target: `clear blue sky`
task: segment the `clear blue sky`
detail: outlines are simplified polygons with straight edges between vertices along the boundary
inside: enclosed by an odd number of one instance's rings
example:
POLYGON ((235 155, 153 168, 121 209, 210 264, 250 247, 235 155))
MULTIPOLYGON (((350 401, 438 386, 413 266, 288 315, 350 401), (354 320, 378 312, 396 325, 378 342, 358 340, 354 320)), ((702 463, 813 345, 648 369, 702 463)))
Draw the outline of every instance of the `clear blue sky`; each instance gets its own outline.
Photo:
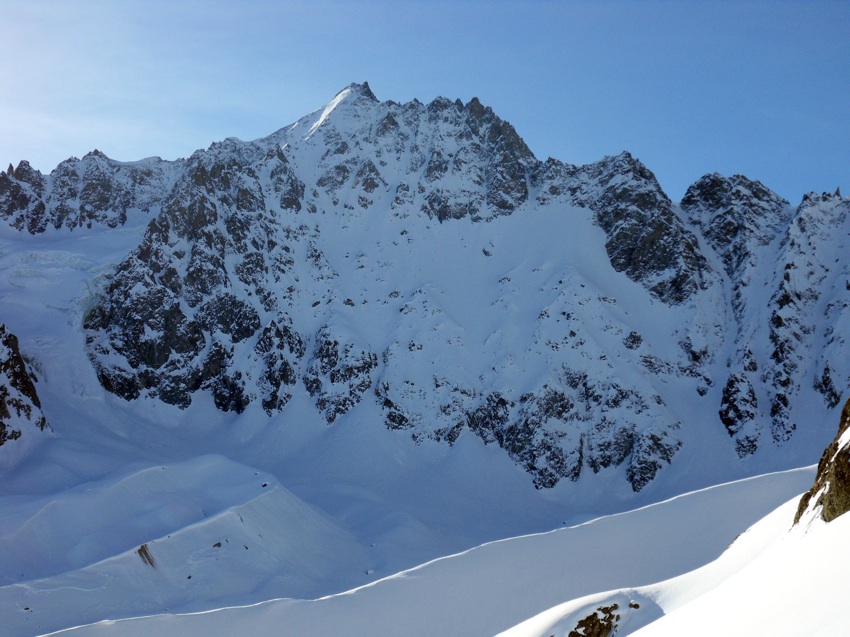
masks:
POLYGON ((805 192, 842 189, 850 195, 850 2, 843 0, 570 1, 426 0, 392 2, 385 0, 242 1, 0 0, 0 168, 24 158, 46 173, 64 159, 98 148, 114 159, 129 161, 152 155, 175 159, 231 135, 247 140, 263 136, 320 107, 350 82, 367 80, 379 99, 429 101, 439 95, 467 100, 475 96, 512 124, 540 159, 550 156, 578 165, 627 149, 649 166, 673 200, 681 199, 687 186, 706 172, 741 173, 762 181, 796 205, 805 192))

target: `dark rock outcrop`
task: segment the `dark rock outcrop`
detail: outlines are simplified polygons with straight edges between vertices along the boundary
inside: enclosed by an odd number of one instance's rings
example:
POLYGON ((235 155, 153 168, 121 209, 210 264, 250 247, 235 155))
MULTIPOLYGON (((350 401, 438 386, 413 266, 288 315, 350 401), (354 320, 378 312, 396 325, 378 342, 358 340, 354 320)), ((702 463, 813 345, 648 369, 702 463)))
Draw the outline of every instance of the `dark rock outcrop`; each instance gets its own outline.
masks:
POLYGON ((577 622, 575 629, 571 630, 567 637, 608 637, 614 634, 618 627, 621 615, 618 613, 619 605, 615 603, 609 606, 600 606, 592 613, 577 622))
POLYGON ((194 155, 164 201, 162 212, 150 222, 141 244, 122 262, 100 301, 84 319, 90 355, 104 387, 128 400, 147 394, 180 407, 189 406, 193 392, 208 390, 221 410, 241 412, 258 397, 267 413, 280 410, 290 398, 285 388, 293 383, 298 359, 304 354, 304 344, 280 304, 286 299, 273 292, 293 264, 291 243, 304 237, 307 232, 278 224, 278 215, 299 208, 295 205, 304 187, 293 174, 282 151, 266 151, 229 140, 194 155), (246 358, 259 363, 240 370, 239 361, 246 358), (126 365, 112 363, 116 354, 126 365))
POLYGON ((23 358, 19 350, 17 337, 7 330, 6 326, 0 322, 0 445, 19 439, 27 426, 35 426, 42 431, 48 424, 41 410, 41 404, 34 383, 36 378, 23 358))
POLYGON ((850 510, 850 400, 848 400, 842 411, 837 436, 824 452, 819 463, 813 487, 801 498, 794 521, 796 525, 806 514, 820 517, 828 523, 850 510))
POLYGON ((43 233, 48 227, 73 229, 102 225, 113 227, 124 224, 130 211, 135 210, 147 213, 157 209, 171 184, 172 173, 168 168, 179 164, 151 158, 131 163, 117 162, 96 150, 79 159, 73 157, 63 162, 46 177, 23 160, 16 168, 0 174, 0 217, 16 228, 35 234, 43 233))
POLYGON ((756 247, 769 245, 786 229, 792 213, 790 204, 758 182, 737 174, 728 178, 715 173, 706 175, 689 187, 681 202, 681 206, 689 221, 700 228, 704 237, 721 258, 726 272, 735 285, 736 293, 735 305, 740 311, 741 288, 746 288, 749 278, 747 270, 754 266, 758 257, 756 247))
POLYGON ((731 374, 723 390, 719 416, 729 435, 735 438, 736 450, 740 458, 756 452, 758 436, 758 402, 754 389, 747 376, 731 374))
POLYGON ((329 424, 339 416, 347 412, 360 401, 364 394, 372 385, 372 372, 377 366, 377 355, 366 349, 360 349, 351 342, 340 343, 338 334, 333 333, 326 324, 319 331, 315 338, 316 345, 312 360, 308 365, 303 378, 304 385, 310 395, 315 398, 317 407, 329 424))
POLYGON ((707 288, 714 276, 705 258, 700 251, 697 238, 674 212, 672 203, 661 188, 652 172, 626 151, 580 169, 576 172, 576 184, 570 188, 573 201, 594 210, 598 224, 607 234, 606 250, 614 268, 647 287, 653 295, 668 304, 679 304, 690 298, 699 290, 707 288))

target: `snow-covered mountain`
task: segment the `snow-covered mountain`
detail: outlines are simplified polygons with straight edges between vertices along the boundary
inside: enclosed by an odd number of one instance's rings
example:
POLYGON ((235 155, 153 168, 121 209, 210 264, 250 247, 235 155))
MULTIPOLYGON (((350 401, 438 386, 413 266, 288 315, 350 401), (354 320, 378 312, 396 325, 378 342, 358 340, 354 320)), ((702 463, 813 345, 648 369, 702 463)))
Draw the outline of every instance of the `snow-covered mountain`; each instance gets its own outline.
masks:
MULTIPOLYGON (((312 598, 345 590, 482 542, 574 524, 729 480, 812 464, 827 444, 850 369, 842 348, 850 333, 850 273, 846 262, 850 201, 836 194, 808 194, 796 209, 761 184, 742 176, 705 175, 677 203, 670 200, 648 168, 626 152, 583 167, 536 158, 512 126, 478 101, 380 102, 366 84, 351 84, 321 109, 261 140, 226 139, 185 159, 117 162, 96 151, 43 175, 23 161, 0 176, 0 321, 6 325, 0 352, 0 541, 0 610, 43 632, 108 617, 256 602, 276 596, 312 598), (104 601, 95 592, 107 582, 120 593, 104 601), (46 621, 34 615, 43 604, 61 609, 46 621)), ((756 520, 736 517, 736 534, 756 520)))
MULTIPOLYGON (((23 231, 123 225, 132 209, 151 216, 144 236, 95 295, 83 322, 89 354, 105 389, 131 401, 145 395, 186 408, 197 392, 210 392, 218 409, 241 413, 254 404, 269 415, 286 411, 293 394, 307 392, 328 424, 349 413, 356 418, 360 401, 378 402, 387 427, 452 444, 465 430, 503 448, 541 487, 620 465, 635 492, 643 488, 682 450, 693 428, 729 434, 739 457, 789 444, 801 419, 815 420, 836 406, 850 370, 834 352, 845 336, 849 273, 843 261, 850 203, 838 195, 808 196, 796 211, 762 185, 741 176, 706 175, 690 188, 680 206, 673 205, 648 169, 627 153, 582 168, 535 158, 513 128, 477 101, 379 102, 364 83, 341 91, 326 107, 264 139, 248 143, 228 139, 177 163, 151 159, 124 165, 95 152, 43 176, 23 163, 0 178, 3 217, 23 231)), ((823 445, 822 431, 798 437, 823 445)))

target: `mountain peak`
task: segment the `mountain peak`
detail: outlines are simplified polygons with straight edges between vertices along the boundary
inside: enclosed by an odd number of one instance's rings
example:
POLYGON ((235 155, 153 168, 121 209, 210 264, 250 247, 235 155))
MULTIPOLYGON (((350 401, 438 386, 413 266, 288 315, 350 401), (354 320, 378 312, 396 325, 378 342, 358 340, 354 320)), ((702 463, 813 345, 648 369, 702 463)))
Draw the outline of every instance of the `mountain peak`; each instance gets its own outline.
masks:
POLYGON ((379 104, 379 101, 371 90, 367 82, 361 83, 352 83, 347 86, 336 94, 333 99, 320 110, 318 118, 310 127, 309 131, 305 137, 309 138, 327 121, 331 114, 336 112, 343 108, 366 103, 371 104, 379 104))
POLYGON ((109 159, 103 152, 98 149, 95 149, 83 156, 84 159, 89 157, 100 158, 108 160, 109 159))
POLYGON ((352 82, 336 94, 333 101, 349 98, 365 98, 375 102, 379 101, 372 91, 367 81, 361 82, 363 83, 352 82))
POLYGON ((820 194, 813 191, 806 193, 803 197, 801 205, 817 205, 818 203, 831 202, 840 203, 844 199, 841 194, 840 187, 837 187, 834 193, 824 192, 820 194))
POLYGON ((345 92, 355 95, 359 97, 364 97, 375 102, 379 101, 369 86, 369 82, 353 82, 336 94, 338 95, 345 92))

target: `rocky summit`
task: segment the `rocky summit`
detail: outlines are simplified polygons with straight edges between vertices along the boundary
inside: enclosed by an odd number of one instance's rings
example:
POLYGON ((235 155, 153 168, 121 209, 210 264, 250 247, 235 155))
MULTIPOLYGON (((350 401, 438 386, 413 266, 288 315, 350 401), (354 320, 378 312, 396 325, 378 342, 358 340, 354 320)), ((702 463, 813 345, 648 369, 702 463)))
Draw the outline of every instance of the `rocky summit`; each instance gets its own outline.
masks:
POLYGON ((847 263, 850 199, 834 194, 808 195, 796 209, 765 186, 740 175, 707 174, 691 186, 679 204, 669 199, 649 168, 627 152, 584 166, 537 159, 514 128, 477 100, 378 101, 367 84, 350 84, 322 108, 263 139, 247 142, 229 138, 177 161, 117 162, 96 151, 43 175, 24 162, 0 174, 0 218, 21 233, 50 236, 144 223, 139 241, 106 276, 98 279, 81 322, 87 354, 103 388, 128 401, 151 399, 184 408, 207 395, 221 411, 303 419, 379 418, 396 434, 453 445, 463 435, 500 447, 540 489, 606 471, 618 471, 634 491, 641 491, 678 458, 696 458, 709 447, 738 463, 754 456, 782 465, 793 449, 823 448, 824 432, 810 425, 833 413, 850 378, 847 357, 839 355, 850 332, 850 267, 847 263))

